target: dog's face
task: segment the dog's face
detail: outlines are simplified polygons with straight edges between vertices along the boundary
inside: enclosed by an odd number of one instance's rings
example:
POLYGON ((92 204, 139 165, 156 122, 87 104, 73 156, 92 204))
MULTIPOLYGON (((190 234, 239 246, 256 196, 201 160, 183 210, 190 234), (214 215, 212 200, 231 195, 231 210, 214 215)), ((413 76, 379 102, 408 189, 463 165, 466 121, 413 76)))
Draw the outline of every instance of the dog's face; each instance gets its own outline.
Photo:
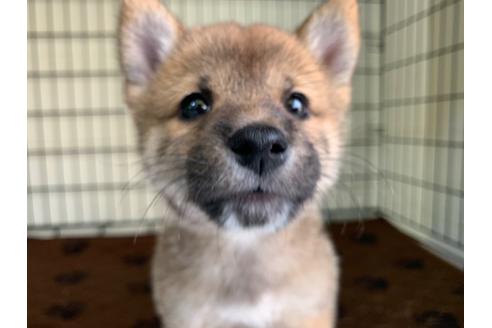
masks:
POLYGON ((156 0, 125 0, 122 12, 120 32, 120 56, 126 79, 126 94, 139 134, 139 144, 146 171, 157 190, 179 211, 188 213, 183 217, 204 217, 227 229, 280 228, 293 218, 305 202, 313 199, 333 183, 336 177, 343 138, 344 119, 350 96, 350 84, 359 46, 356 1, 335 0, 319 8, 294 35, 266 26, 259 25, 244 27, 234 24, 223 24, 187 30, 156 0))

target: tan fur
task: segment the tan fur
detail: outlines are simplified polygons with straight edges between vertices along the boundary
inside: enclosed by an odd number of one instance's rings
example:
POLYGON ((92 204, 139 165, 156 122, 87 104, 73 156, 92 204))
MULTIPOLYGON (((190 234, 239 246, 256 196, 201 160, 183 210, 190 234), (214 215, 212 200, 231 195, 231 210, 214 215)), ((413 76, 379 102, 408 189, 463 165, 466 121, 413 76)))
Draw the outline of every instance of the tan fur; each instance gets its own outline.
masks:
MULTIPOLYGON (((319 8, 300 28, 296 36, 262 24, 245 27, 230 23, 186 30, 157 0, 125 0, 120 21, 120 58, 126 77, 125 94, 139 133, 139 144, 149 178, 160 191, 170 207, 166 217, 166 229, 160 234, 155 251, 152 276, 156 309, 168 328, 326 328, 335 326, 338 285, 338 262, 331 243, 323 232, 322 220, 317 205, 324 191, 334 183, 343 146, 346 111, 350 102, 350 81, 359 45, 357 7, 355 0, 333 0, 319 8), (210 220, 196 205, 186 201, 186 185, 182 178, 185 172, 185 160, 199 142, 210 147, 209 161, 224 169, 223 176, 234 174, 218 145, 219 141, 213 132, 217 122, 226 122, 234 130, 251 123, 260 122, 283 129, 292 128, 297 136, 291 146, 298 158, 306 154, 306 143, 312 144, 319 158, 321 173, 313 197, 307 201, 288 225, 276 232, 225 231, 210 220), (149 13, 161 17, 166 24, 162 30, 171 32, 165 39, 172 43, 172 50, 163 52, 162 62, 150 77, 134 79, 132 69, 138 55, 134 53, 136 29, 135 22, 149 13), (181 99, 197 89, 203 76, 214 97, 214 109, 198 120, 187 123, 179 118, 178 109, 181 99), (341 65, 333 67, 315 53, 320 41, 315 38, 324 25, 324 20, 336 27, 344 39, 341 65), (283 110, 282 97, 287 87, 306 94, 310 102, 311 118, 301 121, 292 120, 283 110)), ((291 165, 281 172, 286 180, 294 180, 300 165, 293 159, 291 165)), ((219 180, 216 185, 203 187, 220 188, 219 180)))
POLYGON ((277 320, 260 326, 246 326, 251 327, 330 327, 334 325, 338 275, 338 264, 332 247, 323 233, 317 213, 306 213, 278 234, 272 235, 255 242, 254 249, 250 245, 229 239, 218 231, 193 231, 188 228, 174 226, 163 233, 156 248, 153 276, 157 307, 170 327, 221 327, 221 320, 215 311, 225 303, 248 305, 253 305, 266 293, 272 295, 276 303, 283 305, 277 316, 277 320), (180 302, 186 303, 185 313, 180 314, 172 313, 176 303, 180 302), (315 322, 324 322, 325 326, 315 326, 315 322), (197 320, 190 325, 190 316, 197 320))

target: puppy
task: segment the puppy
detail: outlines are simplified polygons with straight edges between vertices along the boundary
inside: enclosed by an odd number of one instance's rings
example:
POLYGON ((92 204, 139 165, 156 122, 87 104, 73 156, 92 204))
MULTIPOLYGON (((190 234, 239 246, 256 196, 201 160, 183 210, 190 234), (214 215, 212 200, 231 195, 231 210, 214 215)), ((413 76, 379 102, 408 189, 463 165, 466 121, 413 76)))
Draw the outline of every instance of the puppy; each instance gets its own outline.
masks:
POLYGON ((317 206, 323 193, 336 180, 343 143, 346 114, 351 95, 351 80, 360 47, 357 0, 333 0, 321 5, 293 35, 266 25, 242 26, 232 23, 187 29, 157 0, 124 0, 121 11, 119 34, 119 55, 125 82, 125 96, 138 132, 138 144, 148 178, 170 209, 165 215, 167 226, 159 235, 153 262, 152 281, 156 309, 166 328, 302 328, 335 327, 338 283, 338 262, 331 243, 323 232, 322 218, 317 206))

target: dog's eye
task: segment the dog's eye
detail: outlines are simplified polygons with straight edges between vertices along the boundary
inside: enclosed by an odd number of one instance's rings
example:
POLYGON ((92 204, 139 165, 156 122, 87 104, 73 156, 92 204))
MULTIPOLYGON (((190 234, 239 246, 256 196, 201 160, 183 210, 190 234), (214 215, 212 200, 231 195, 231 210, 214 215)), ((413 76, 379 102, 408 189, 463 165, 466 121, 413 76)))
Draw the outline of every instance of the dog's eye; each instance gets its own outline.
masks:
POLYGON ((287 99, 285 105, 288 110, 293 114, 301 118, 306 118, 308 115, 308 101, 306 97, 302 94, 300 93, 292 93, 287 99))
POLYGON ((199 93, 192 93, 183 99, 180 104, 181 116, 185 119, 189 120, 206 113, 210 111, 211 108, 209 102, 203 94, 199 93))

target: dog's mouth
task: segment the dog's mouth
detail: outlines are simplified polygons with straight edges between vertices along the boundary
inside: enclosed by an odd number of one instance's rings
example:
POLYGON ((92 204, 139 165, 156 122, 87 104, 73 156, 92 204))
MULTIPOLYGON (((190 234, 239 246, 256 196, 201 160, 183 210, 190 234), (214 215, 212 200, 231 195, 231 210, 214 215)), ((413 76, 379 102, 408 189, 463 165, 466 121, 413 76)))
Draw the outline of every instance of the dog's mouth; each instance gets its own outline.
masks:
POLYGON ((311 197, 319 177, 319 161, 311 145, 306 155, 299 157, 298 161, 291 165, 290 170, 266 172, 257 173, 236 163, 216 163, 216 159, 211 159, 211 154, 206 152, 207 147, 200 147, 192 149, 193 159, 187 162, 187 180, 189 200, 200 208, 208 217, 212 221, 221 227, 230 228, 244 228, 266 226, 280 229, 293 219, 306 200, 311 197), (202 165, 197 164, 198 159, 202 163, 208 163, 205 171, 202 165), (296 169, 292 168, 293 164, 296 169))
POLYGON ((281 201, 290 202, 290 198, 288 196, 281 193, 273 190, 269 190, 260 186, 256 187, 256 188, 245 191, 233 192, 228 195, 216 199, 216 201, 226 203, 236 203, 241 206, 267 206, 272 203, 275 203, 281 201))
POLYGON ((208 200, 200 204, 202 209, 207 213, 212 221, 216 222, 219 226, 245 228, 257 226, 263 226, 275 220, 280 216, 287 217, 292 207, 292 201, 287 197, 279 193, 266 190, 260 187, 246 191, 233 192, 227 195, 223 195, 219 197, 212 197, 208 200))
POLYGON ((282 196, 276 193, 272 192, 266 191, 259 186, 253 190, 232 195, 230 200, 233 201, 242 202, 252 204, 257 203, 261 204, 262 203, 264 204, 282 197, 282 196))

